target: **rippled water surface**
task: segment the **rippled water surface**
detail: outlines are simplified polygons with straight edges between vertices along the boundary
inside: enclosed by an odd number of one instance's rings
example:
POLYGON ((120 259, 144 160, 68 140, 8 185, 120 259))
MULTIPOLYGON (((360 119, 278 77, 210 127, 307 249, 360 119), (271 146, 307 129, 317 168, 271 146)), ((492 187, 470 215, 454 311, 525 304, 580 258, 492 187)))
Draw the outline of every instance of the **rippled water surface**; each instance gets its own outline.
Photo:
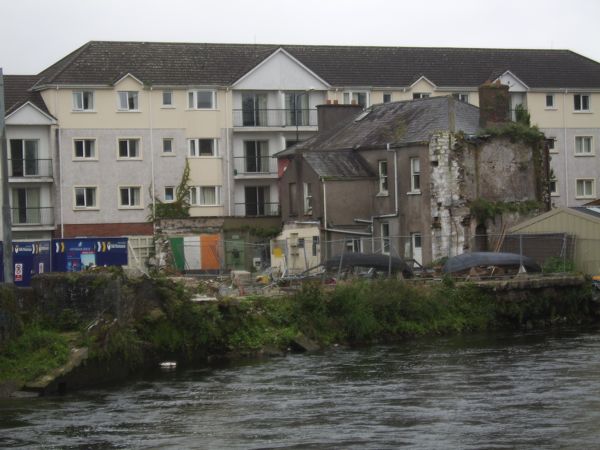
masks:
POLYGON ((148 374, 143 378, 107 388, 77 392, 64 397, 0 400, 0 447, 23 448, 319 448, 558 448, 600 448, 600 331, 557 333, 502 334, 410 341, 398 345, 356 349, 337 348, 319 354, 290 356, 265 361, 200 369, 180 369, 174 372, 148 374))

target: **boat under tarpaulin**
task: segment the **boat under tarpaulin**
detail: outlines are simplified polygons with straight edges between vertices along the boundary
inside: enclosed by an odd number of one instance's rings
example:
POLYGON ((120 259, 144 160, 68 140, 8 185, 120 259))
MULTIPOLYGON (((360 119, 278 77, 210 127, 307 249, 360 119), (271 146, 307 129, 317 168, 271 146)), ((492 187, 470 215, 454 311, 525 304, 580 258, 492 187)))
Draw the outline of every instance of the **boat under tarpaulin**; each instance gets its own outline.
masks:
POLYGON ((527 272, 541 272, 541 268, 537 262, 531 258, 526 256, 513 253, 493 252, 471 252, 452 257, 448 259, 443 268, 443 273, 454 273, 468 270, 479 267, 495 267, 508 268, 513 267, 520 268, 521 264, 525 268, 527 272))
POLYGON ((372 268, 380 272, 389 272, 396 273, 401 272, 405 278, 410 278, 413 274, 412 270, 408 264, 401 258, 382 254, 369 254, 353 252, 335 256, 327 260, 324 264, 325 269, 329 271, 340 270, 340 259, 341 261, 341 269, 345 270, 356 267, 367 268, 372 268))

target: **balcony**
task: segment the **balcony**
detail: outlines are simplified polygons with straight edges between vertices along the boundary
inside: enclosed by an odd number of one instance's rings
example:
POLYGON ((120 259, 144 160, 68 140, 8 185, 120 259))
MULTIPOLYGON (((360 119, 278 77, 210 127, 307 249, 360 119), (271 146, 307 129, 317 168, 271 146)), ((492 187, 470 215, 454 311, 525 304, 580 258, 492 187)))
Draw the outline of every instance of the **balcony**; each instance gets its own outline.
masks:
POLYGON ((234 127, 253 128, 284 128, 317 127, 317 109, 300 109, 296 110, 288 109, 233 109, 233 123, 234 127))
POLYGON ((53 207, 34 207, 30 208, 11 208, 12 216, 12 223, 13 227, 32 226, 50 226, 54 225, 54 218, 53 207))
POLYGON ((52 181, 53 174, 52 159, 8 159, 9 177, 11 182, 51 181, 52 181))
POLYGON ((253 217, 274 216, 280 216, 280 207, 279 203, 275 203, 269 202, 258 203, 247 202, 245 203, 234 203, 234 215, 237 216, 253 217))
POLYGON ((246 156, 242 157, 234 157, 234 175, 238 178, 272 178, 277 176, 276 160, 268 156, 246 156))

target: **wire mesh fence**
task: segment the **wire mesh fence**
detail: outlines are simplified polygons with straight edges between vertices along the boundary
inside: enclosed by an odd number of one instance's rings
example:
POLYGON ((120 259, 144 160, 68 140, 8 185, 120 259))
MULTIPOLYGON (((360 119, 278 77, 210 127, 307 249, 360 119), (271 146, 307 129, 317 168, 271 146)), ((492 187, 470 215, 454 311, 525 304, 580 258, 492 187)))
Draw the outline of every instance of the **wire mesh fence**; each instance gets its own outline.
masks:
POLYGON ((300 236, 295 235, 282 239, 267 240, 260 242, 249 242, 238 239, 225 239, 219 234, 210 239, 199 237, 171 238, 170 266, 183 272, 222 273, 234 270, 246 270, 256 273, 268 269, 283 275, 296 275, 309 272, 322 265, 329 260, 351 254, 379 255, 402 259, 416 272, 427 273, 440 270, 448 258, 467 252, 506 252, 533 259, 546 272, 564 272, 577 271, 590 274, 600 273, 600 239, 580 239, 566 233, 474 235, 457 243, 454 236, 428 236, 415 234, 392 236, 352 236, 328 240, 322 239, 321 233, 307 234, 300 236))

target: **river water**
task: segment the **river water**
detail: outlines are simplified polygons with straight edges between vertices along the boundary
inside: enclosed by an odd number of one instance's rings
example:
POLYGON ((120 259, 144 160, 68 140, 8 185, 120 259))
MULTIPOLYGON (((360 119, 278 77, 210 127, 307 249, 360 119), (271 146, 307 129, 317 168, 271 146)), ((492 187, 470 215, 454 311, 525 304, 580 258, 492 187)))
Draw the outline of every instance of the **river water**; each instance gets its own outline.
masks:
POLYGON ((300 355, 207 368, 181 368, 171 372, 157 372, 117 385, 57 397, 0 400, 0 448, 55 448, 68 449, 145 448, 173 449, 184 448, 375 448, 477 449, 486 448, 600 448, 600 331, 560 331, 484 335, 414 340, 395 345, 355 349, 337 347, 319 354, 300 355))

